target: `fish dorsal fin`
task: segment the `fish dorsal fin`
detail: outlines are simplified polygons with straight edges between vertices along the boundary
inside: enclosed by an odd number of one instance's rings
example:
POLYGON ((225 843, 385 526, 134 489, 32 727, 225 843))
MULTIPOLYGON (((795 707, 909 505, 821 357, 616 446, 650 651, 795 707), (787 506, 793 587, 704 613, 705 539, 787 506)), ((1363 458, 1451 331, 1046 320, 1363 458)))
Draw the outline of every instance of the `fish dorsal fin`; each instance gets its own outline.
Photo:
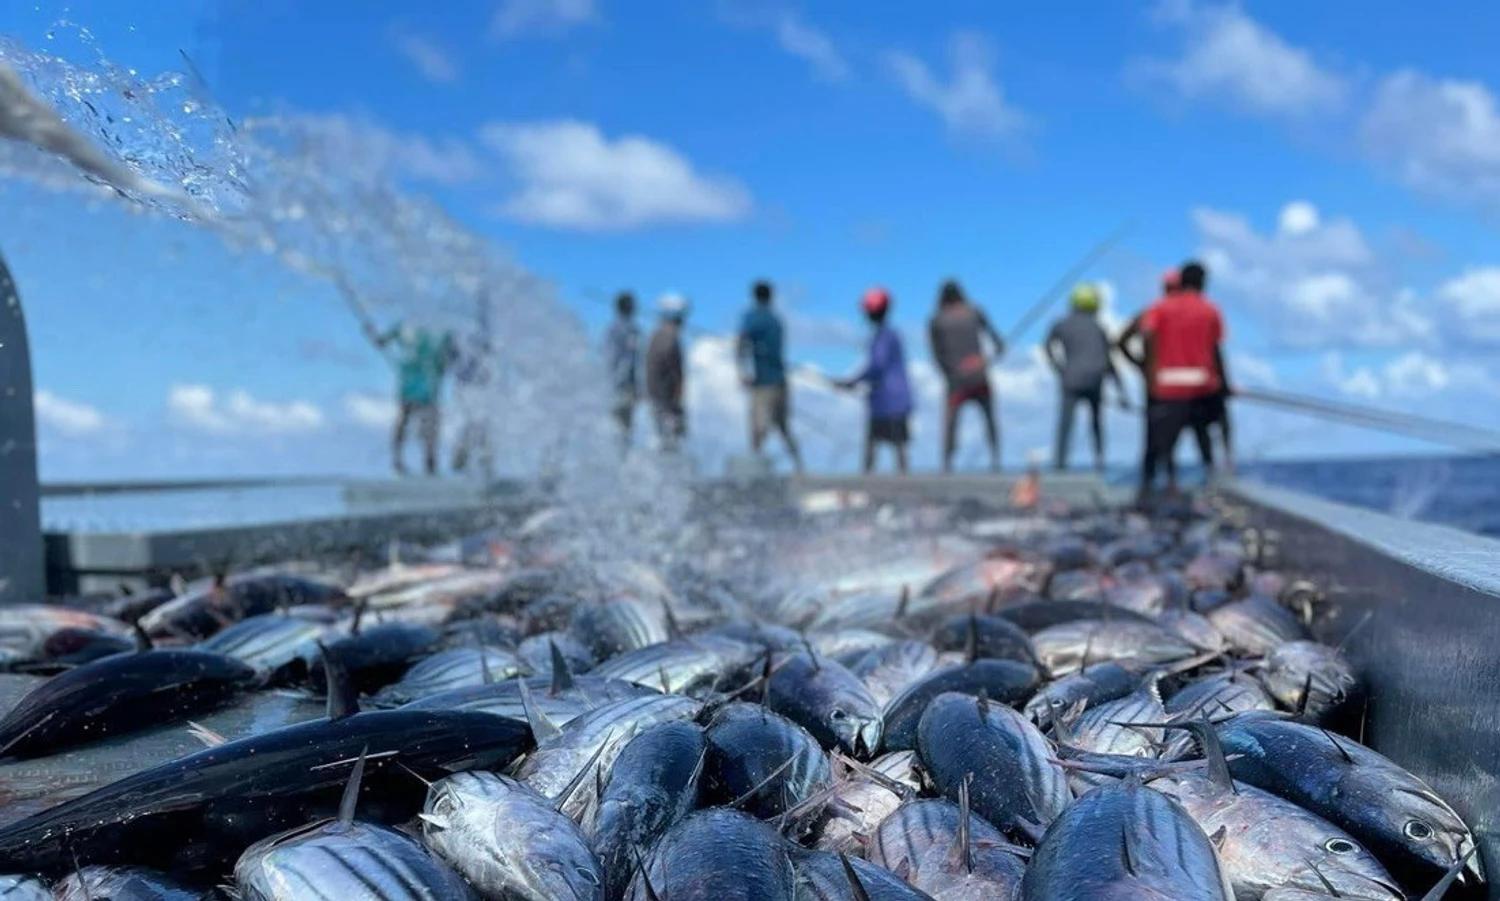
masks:
POLYGON ((974 870, 971 835, 971 805, 969 789, 972 773, 966 773, 960 782, 958 791, 959 821, 954 851, 957 863, 968 873, 972 874, 974 870))
POLYGON ((649 871, 638 847, 635 852, 637 871, 641 879, 646 901, 662 901, 651 882, 649 871))
POLYGON ((671 693, 671 687, 670 678, 663 663, 658 663, 658 677, 660 681, 662 693, 666 694, 671 693))
POLYGON ((362 750, 351 771, 339 804, 337 820, 341 827, 347 828, 353 823, 366 764, 368 749, 367 744, 362 750))
POLYGON ((965 656, 968 663, 973 663, 978 658, 979 630, 977 614, 971 611, 968 620, 968 626, 965 651, 965 656))
POLYGON ((807 636, 803 634, 801 639, 814 671, 818 673, 821 669, 821 665, 818 660, 817 655, 807 636))
POLYGON ((665 624, 669 638, 674 639, 680 638, 685 634, 669 602, 665 596, 660 599, 663 610, 665 624))
POLYGON ((850 887, 852 901, 871 901, 870 896, 864 886, 846 854, 840 853, 839 858, 850 887))
POLYGON ((323 661, 326 684, 327 704, 327 718, 331 721, 340 720, 359 713, 358 691, 343 662, 335 652, 320 641, 316 643, 323 661))
POLYGON ((1189 724, 1190 729, 1201 745, 1210 779, 1217 785, 1233 793, 1237 793, 1221 741, 1214 727, 1205 713, 1200 720, 1189 724))
POLYGON ((771 683, 771 678, 773 674, 773 650, 767 643, 762 675, 761 694, 761 699, 760 703, 764 706, 768 706, 769 702, 771 683))
POLYGON ((1090 664, 1090 660, 1095 632, 1095 629, 1090 628, 1086 637, 1079 668, 1080 670, 1087 669, 1090 664))
POLYGON ((1208 837, 1216 849, 1222 849, 1224 842, 1227 837, 1227 826, 1222 826, 1208 837))
MULTIPOLYGON (((609 741, 601 743, 585 764, 554 800, 553 805, 557 811, 562 812, 568 800, 591 773, 601 773, 601 769, 595 766, 609 743, 609 741)), ((596 797, 603 796, 601 787, 596 797)), ((596 777, 596 788, 600 785, 596 777)))
POLYGON ((350 636, 359 635, 364 617, 370 606, 370 600, 368 596, 357 601, 354 609, 354 613, 350 627, 350 636))
POLYGON ((976 697, 976 711, 978 716, 981 721, 987 720, 990 712, 990 703, 986 692, 981 690, 976 697))
POLYGON ((1352 765, 1355 761, 1348 752, 1327 729, 1321 727, 1317 727, 1320 732, 1324 735, 1339 754, 1345 762, 1352 765))
POLYGON ((795 751, 789 758, 769 774, 745 792, 731 801, 727 806, 731 808, 737 808, 751 799, 763 789, 789 769, 796 760, 797 755, 795 751))
POLYGON ((548 642, 550 651, 552 667, 552 680, 550 690, 551 695, 556 696, 562 692, 570 690, 575 686, 573 675, 565 658, 554 639, 549 638, 548 642))
POLYGON ((476 622, 473 632, 478 653, 483 685, 492 685, 495 680, 494 674, 489 665, 487 650, 481 630, 476 622))
POLYGON ((1140 858, 1136 848, 1134 834, 1130 824, 1122 824, 1121 831, 1122 843, 1121 850, 1122 858, 1121 862, 1127 872, 1134 877, 1141 876, 1140 858))
POLYGON ((1446 894, 1448 890, 1467 866, 1469 861, 1477 850, 1472 848, 1464 854, 1453 864, 1439 881, 1427 893, 1422 896, 1421 901, 1440 901, 1446 894))
POLYGON ((530 690, 523 676, 517 676, 517 683, 523 709, 528 723, 531 729, 535 743, 539 745, 561 734, 559 729, 540 709, 535 706, 530 690))
POLYGON ((1300 719, 1306 716, 1311 693, 1313 678, 1313 674, 1310 670, 1307 675, 1297 702, 1295 716, 1300 719))
POLYGON ((1161 672, 1156 672, 1147 675, 1143 683, 1142 687, 1150 699, 1159 707, 1164 707, 1164 701, 1160 687, 1160 683, 1165 674, 1161 672))
POLYGON ((902 619, 906 614, 910 603, 911 593, 909 584, 903 584, 894 617, 898 620, 902 619))
POLYGON ((1363 700, 1358 732, 1357 741, 1361 744, 1366 744, 1366 726, 1368 718, 1369 708, 1369 704, 1368 693, 1363 700))
POLYGON ((154 642, 148 633, 142 626, 138 618, 131 621, 130 624, 135 639, 137 652, 143 652, 151 650, 154 646, 154 642))

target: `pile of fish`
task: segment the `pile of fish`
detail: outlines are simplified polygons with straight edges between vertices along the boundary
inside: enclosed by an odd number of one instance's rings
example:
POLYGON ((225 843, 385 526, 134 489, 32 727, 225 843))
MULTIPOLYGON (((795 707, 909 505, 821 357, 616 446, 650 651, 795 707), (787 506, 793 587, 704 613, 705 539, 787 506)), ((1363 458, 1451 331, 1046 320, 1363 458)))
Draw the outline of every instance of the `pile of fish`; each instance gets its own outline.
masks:
POLYGON ((836 517, 788 526, 789 539, 766 536, 759 556, 706 547, 696 558, 600 562, 554 541, 555 531, 479 536, 413 561, 365 572, 264 569, 100 605, 0 607, 0 659, 27 690, 0 720, 0 811, 20 794, 11 767, 109 753, 131 766, 99 784, 31 799, 25 815, 0 815, 1 899, 661 899, 938 899, 1274 901, 1435 899, 1485 880, 1472 833, 1454 810, 1417 776, 1357 742, 1365 710, 1360 677, 1339 649, 1314 641, 1309 625, 1327 611, 1315 585, 1263 567, 1253 537, 1207 506, 1155 517, 1108 509, 997 523, 940 515, 893 520, 875 557, 839 553, 849 529, 876 528, 836 517), (317 699, 317 714, 265 716, 264 698, 317 699), (199 751, 152 758, 163 734, 200 743, 199 751))

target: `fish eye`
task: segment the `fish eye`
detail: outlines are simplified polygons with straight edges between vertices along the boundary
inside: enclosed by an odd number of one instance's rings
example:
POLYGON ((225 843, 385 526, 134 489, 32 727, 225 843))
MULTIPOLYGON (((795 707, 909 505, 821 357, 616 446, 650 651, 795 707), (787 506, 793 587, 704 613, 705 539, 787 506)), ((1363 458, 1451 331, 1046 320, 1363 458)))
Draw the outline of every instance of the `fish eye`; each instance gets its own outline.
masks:
POLYGON ((575 867, 575 874, 580 878, 591 885, 596 886, 600 885, 599 877, 591 870, 585 867, 575 867))
POLYGON ((848 714, 841 708, 834 708, 830 715, 832 719, 838 721, 847 718, 848 714))
POLYGON ((1403 830, 1405 835, 1409 838, 1418 841, 1423 841, 1432 837, 1433 833, 1432 827, 1426 823, 1420 820, 1411 820, 1406 823, 1403 830))
POLYGON ((1340 855, 1353 853, 1357 851, 1358 847, 1355 843, 1347 839, 1339 837, 1329 839, 1324 846, 1331 853, 1340 855))

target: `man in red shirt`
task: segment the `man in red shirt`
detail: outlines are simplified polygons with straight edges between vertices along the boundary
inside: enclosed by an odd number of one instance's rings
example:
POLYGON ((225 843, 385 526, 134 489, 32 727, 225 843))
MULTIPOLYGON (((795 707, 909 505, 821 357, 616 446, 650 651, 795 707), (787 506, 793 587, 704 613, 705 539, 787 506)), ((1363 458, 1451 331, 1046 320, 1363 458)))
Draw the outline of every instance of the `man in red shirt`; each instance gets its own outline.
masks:
MULTIPOLYGON (((1180 269, 1179 290, 1167 294, 1141 316, 1140 329, 1146 340, 1147 381, 1153 403, 1148 415, 1148 449, 1143 462, 1141 489, 1143 498, 1154 486, 1157 464, 1171 458, 1183 428, 1200 426, 1214 419, 1219 404, 1229 389, 1221 347, 1225 332, 1220 311, 1203 293, 1207 273, 1199 262, 1189 262, 1180 269)), ((1211 469, 1213 463, 1210 450, 1204 465, 1211 469)))

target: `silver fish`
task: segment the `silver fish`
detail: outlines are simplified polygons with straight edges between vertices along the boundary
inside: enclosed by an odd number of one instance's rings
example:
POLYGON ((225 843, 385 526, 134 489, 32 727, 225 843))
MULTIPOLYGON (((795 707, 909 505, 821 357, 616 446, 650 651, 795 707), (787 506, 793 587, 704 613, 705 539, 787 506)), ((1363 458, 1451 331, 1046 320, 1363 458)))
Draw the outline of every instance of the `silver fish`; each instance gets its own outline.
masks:
POLYGON ((597 666, 590 672, 593 676, 627 681, 664 692, 693 695, 710 688, 721 679, 751 666, 757 658, 763 657, 765 650, 737 640, 710 635, 705 635, 656 643, 621 654, 597 666))
POLYGON ((521 760, 515 771, 516 778, 547 798, 556 798, 577 779, 582 778, 585 787, 564 800, 561 811, 578 823, 591 822, 598 801, 593 773, 609 770, 626 744, 639 733, 659 723, 694 718, 703 707, 700 702, 682 696, 653 694, 614 702, 584 714, 549 736, 539 736, 538 746, 521 760))
POLYGON ((54 887, 52 897, 57 901, 99 901, 103 899, 116 899, 134 901, 200 901, 206 897, 205 892, 179 883, 167 874, 145 868, 127 867, 86 866, 64 878, 54 887))
POLYGON ((1358 686, 1358 680, 1352 665, 1338 650, 1314 641, 1294 641, 1279 645, 1266 655, 1259 672, 1260 680, 1270 694, 1287 708, 1302 711, 1307 718, 1316 720, 1344 701, 1358 686))
POLYGON ((1243 654, 1251 656, 1264 656, 1281 644, 1310 638, 1307 629, 1295 615, 1272 599, 1253 595, 1217 607, 1207 614, 1209 620, 1224 637, 1230 647, 1243 654))
MULTIPOLYGON (((13 604, 0 606, 0 665, 8 665, 42 659, 47 639, 63 629, 89 630, 122 637, 131 635, 130 626, 111 618, 65 607, 43 604, 13 604)), ((6 70, 0 65, 0 74, 6 70)))
POLYGON ((883 728, 882 708, 855 675, 832 659, 809 654, 795 654, 778 661, 769 682, 767 706, 804 727, 826 748, 836 744, 847 752, 863 757, 872 755, 880 745, 883 728))
POLYGON ((521 672, 521 663, 514 653, 506 649, 487 646, 456 648, 429 655, 411 666, 399 681, 382 689, 373 699, 376 706, 396 706, 442 692, 512 679, 521 672))
POLYGON ((1114 660, 1133 659, 1143 663, 1160 663, 1184 659, 1196 653, 1196 649, 1183 639, 1152 623, 1133 620, 1077 620, 1048 627, 1034 634, 1032 640, 1040 662, 1056 677, 1076 671, 1088 664, 1114 660))
POLYGON ((905 803, 883 821, 877 829, 866 859, 896 874, 921 891, 945 901, 983 901, 1012 898, 1023 877, 1024 865, 994 825, 946 800, 930 799, 905 803))
POLYGON ((354 898, 378 898, 384 901, 459 901, 474 898, 472 890, 456 872, 412 838, 393 829, 371 823, 333 820, 294 830, 256 842, 245 851, 235 866, 235 880, 245 901, 347 901, 354 898))
POLYGON ((942 655, 928 642, 913 640, 902 640, 869 650, 850 666, 851 671, 858 676, 877 703, 883 707, 894 697, 910 685, 944 665, 962 660, 955 655, 942 655))
POLYGON ((53 893, 46 883, 35 877, 27 875, 2 875, 0 879, 0 901, 55 901, 53 893))
POLYGON ((305 616, 293 616, 274 613, 251 617, 226 628, 197 646, 200 650, 211 651, 234 657, 251 666, 263 678, 267 678, 300 660, 312 655, 317 641, 335 630, 333 622, 305 616))
POLYGON ((1073 803, 1047 830, 1028 865, 1018 898, 1022 901, 1119 901, 1123 899, 1177 899, 1199 901, 1227 901, 1234 897, 1209 837, 1177 803, 1133 779, 1096 788, 1073 803))
POLYGON ((421 818, 424 841, 486 897, 536 901, 597 901, 602 898, 603 873, 581 829, 547 800, 516 780, 488 773, 467 771, 432 784, 421 818))

